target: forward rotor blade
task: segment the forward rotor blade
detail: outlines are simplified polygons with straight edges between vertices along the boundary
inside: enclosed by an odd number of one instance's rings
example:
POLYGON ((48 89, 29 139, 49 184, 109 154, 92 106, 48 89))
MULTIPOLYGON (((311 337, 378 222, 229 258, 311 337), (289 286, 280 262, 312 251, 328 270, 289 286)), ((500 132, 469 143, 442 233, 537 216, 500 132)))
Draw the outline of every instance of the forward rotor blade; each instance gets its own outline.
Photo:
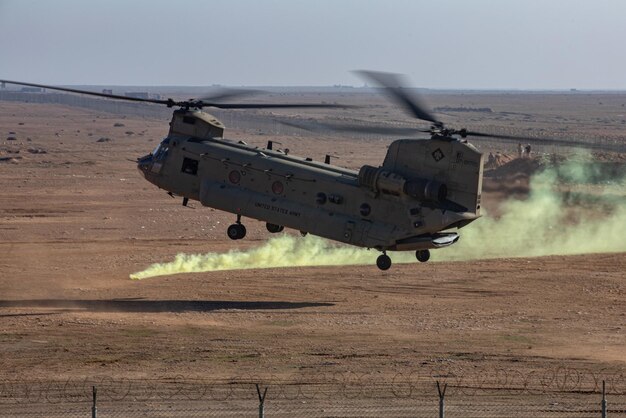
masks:
POLYGON ((390 73, 379 72, 359 70, 354 72, 361 76, 377 84, 385 89, 386 93, 390 96, 403 107, 413 116, 419 119, 435 123, 435 124, 442 125, 426 108, 420 101, 416 94, 409 91, 410 87, 408 82, 402 75, 390 73))
POLYGON ((138 102, 144 102, 169 105, 174 103, 170 100, 166 100, 148 99, 132 97, 110 94, 95 92, 71 88, 59 87, 47 85, 15 81, 5 80, 0 80, 0 83, 4 83, 11 84, 34 87, 43 88, 53 90, 82 94, 113 99, 138 102))
POLYGON ((5 80, 0 80, 0 83, 28 86, 88 95, 118 100, 138 102, 144 102, 165 105, 169 107, 175 106, 188 107, 213 107, 223 109, 252 109, 275 108, 347 108, 352 106, 333 104, 253 104, 248 103, 242 104, 232 103, 232 104, 214 103, 214 99, 221 99, 230 98, 241 95, 252 94, 248 91, 230 91, 219 94, 210 98, 212 101, 199 100, 177 101, 170 99, 165 100, 138 98, 90 91, 78 89, 15 81, 5 80))
POLYGON ((253 109, 276 108, 350 108, 355 107, 350 105, 330 104, 319 104, 305 103, 283 104, 252 104, 248 103, 232 104, 216 103, 200 102, 202 107, 213 107, 223 109, 253 109))

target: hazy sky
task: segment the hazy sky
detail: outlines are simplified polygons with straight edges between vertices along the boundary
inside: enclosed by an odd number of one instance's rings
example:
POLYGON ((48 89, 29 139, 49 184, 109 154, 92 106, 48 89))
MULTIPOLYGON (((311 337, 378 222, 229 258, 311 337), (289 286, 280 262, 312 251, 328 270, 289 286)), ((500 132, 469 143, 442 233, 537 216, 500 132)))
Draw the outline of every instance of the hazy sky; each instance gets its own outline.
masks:
POLYGON ((195 85, 329 85, 336 84, 363 85, 350 70, 367 69, 407 73, 415 86, 432 88, 603 89, 626 89, 626 0, 389 0, 381 1, 349 0, 225 0, 221 1, 95 0, 0 0, 0 78, 56 84, 195 85))

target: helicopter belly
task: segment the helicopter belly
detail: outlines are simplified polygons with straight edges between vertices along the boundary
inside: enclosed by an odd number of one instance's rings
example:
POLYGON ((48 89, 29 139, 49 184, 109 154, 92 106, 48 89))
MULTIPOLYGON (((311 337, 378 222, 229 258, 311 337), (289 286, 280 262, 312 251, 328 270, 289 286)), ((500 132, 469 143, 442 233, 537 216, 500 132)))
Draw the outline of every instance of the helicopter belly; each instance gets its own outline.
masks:
POLYGON ((376 248, 388 247, 389 243, 385 236, 393 226, 380 223, 374 223, 340 213, 300 203, 281 197, 276 197, 263 193, 231 186, 223 183, 208 181, 203 181, 200 193, 200 201, 202 205, 211 207, 273 224, 295 229, 330 239, 358 246, 376 248))
POLYGON ((200 201, 203 205, 271 223, 305 231, 310 231, 312 227, 309 223, 310 217, 306 215, 309 208, 305 205, 270 196, 263 193, 239 188, 216 182, 204 181, 200 192, 200 201))

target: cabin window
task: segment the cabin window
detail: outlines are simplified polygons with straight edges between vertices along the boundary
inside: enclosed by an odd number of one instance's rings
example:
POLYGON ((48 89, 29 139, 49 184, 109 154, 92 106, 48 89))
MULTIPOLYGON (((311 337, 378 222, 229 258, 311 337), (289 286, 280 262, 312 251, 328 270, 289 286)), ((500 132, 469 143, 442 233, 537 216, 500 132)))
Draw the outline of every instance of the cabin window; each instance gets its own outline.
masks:
POLYGON ((184 116, 183 118, 183 122, 187 124, 191 124, 191 125, 195 124, 196 120, 195 118, 188 116, 184 116))
POLYGON ((282 194, 284 190, 284 188, 283 184, 279 181, 275 181, 272 185, 272 189, 273 193, 278 194, 282 194))
POLYGON ((198 160, 196 160, 185 157, 183 161, 181 172, 193 175, 197 175, 198 167, 198 160))
POLYGON ((335 204, 342 204, 343 202, 343 197, 339 195, 332 194, 328 196, 328 201, 335 204))
POLYGON ((229 181, 234 184, 238 184, 240 182, 241 176, 240 172, 236 170, 234 170, 229 173, 229 181))
POLYGON ((365 217, 370 215, 371 211, 371 207, 368 203, 364 203, 360 205, 360 214, 365 217))

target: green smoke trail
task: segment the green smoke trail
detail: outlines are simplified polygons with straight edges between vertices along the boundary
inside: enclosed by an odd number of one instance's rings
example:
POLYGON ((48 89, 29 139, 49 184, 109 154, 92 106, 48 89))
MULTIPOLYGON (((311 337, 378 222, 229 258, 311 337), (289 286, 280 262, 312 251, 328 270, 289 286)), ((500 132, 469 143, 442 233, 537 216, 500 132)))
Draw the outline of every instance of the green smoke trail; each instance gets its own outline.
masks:
POLYGON ((257 268, 285 267, 290 266, 315 266, 370 263, 377 256, 375 251, 368 251, 361 248, 335 245, 330 241, 310 235, 302 237, 285 234, 271 239, 261 246, 243 251, 239 250, 232 250, 225 253, 191 254, 178 254, 172 262, 152 265, 142 272, 131 274, 131 279, 141 279, 154 276, 182 273, 257 268))
MULTIPOLYGON (((603 173, 601 165, 581 163, 577 161, 542 171, 531 179, 529 196, 522 200, 511 199, 503 204, 500 217, 484 216, 461 230, 461 238, 458 243, 448 248, 432 251, 432 261, 445 261, 495 258, 528 257, 626 251, 626 190, 624 186, 626 177, 603 173)), ((315 236, 299 237, 286 234, 269 240, 261 246, 243 251, 235 249, 225 253, 191 254, 178 254, 172 262, 152 264, 146 270, 129 275, 132 279, 141 279, 155 276, 182 273, 272 267, 374 264, 378 252, 337 244, 315 236)), ((413 253, 390 253, 394 263, 416 262, 413 253)))

